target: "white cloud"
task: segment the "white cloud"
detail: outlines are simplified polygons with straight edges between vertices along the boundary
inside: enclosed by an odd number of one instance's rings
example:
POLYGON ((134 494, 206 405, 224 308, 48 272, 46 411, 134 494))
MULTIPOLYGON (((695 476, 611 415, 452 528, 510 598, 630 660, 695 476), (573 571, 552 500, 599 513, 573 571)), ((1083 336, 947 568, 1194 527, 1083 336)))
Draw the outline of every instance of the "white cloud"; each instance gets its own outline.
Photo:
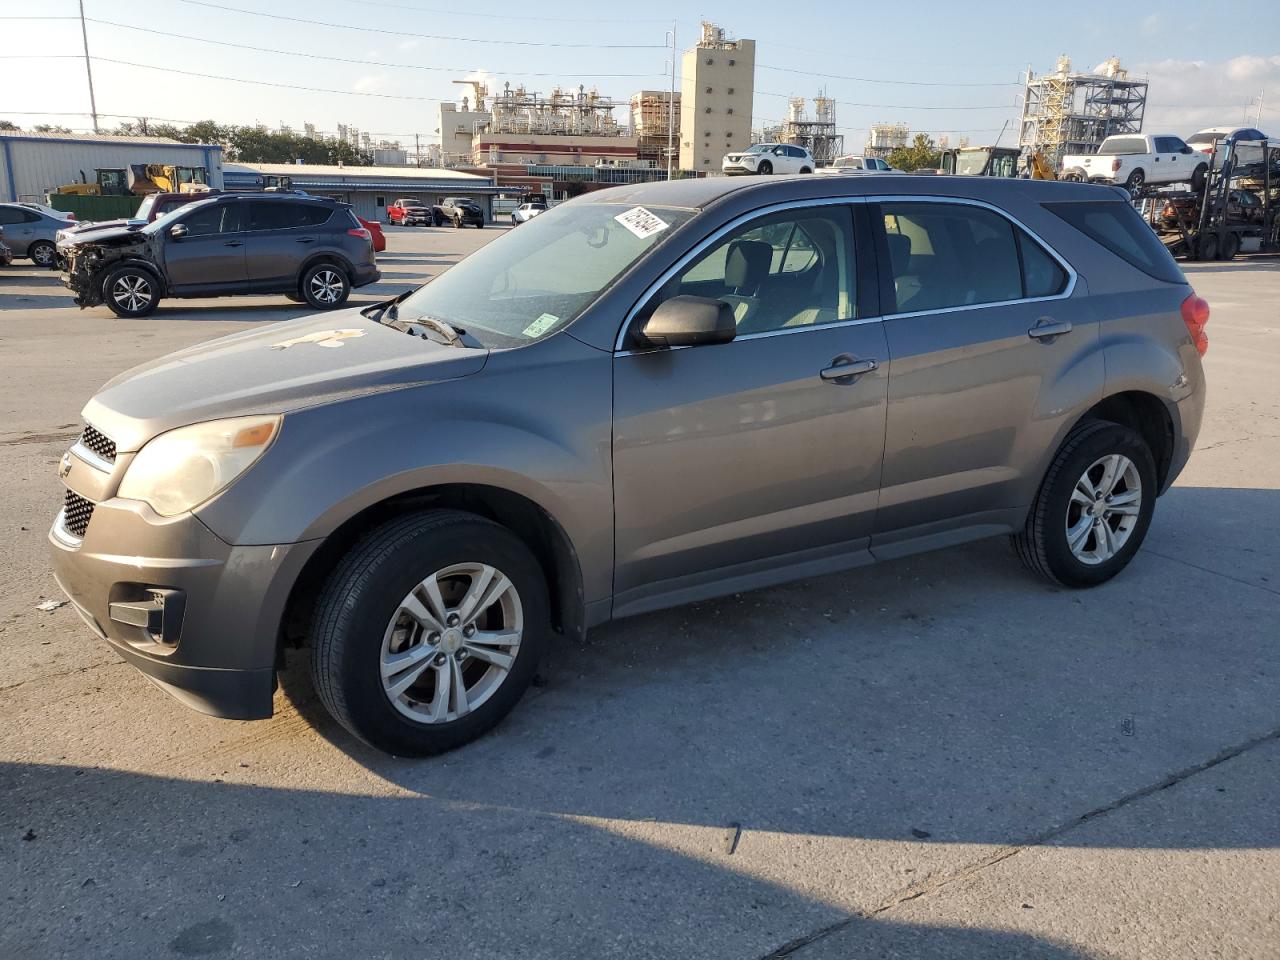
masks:
POLYGON ((1144 131, 1175 133, 1185 137, 1199 129, 1209 126, 1244 124, 1247 115, 1249 125, 1254 123, 1257 96, 1265 89, 1268 93, 1260 126, 1264 132, 1280 136, 1280 54, 1267 57, 1241 55, 1225 61, 1213 62, 1206 61, 1164 60, 1130 67, 1130 77, 1147 76, 1149 86, 1144 131))
POLYGON ((412 50, 420 46, 420 40, 415 38, 411 38, 402 41, 399 43, 397 48, 402 51, 407 51, 412 50))
POLYGON ((357 79, 351 88, 356 92, 374 92, 380 90, 385 86, 387 79, 386 74, 372 74, 363 76, 357 79))

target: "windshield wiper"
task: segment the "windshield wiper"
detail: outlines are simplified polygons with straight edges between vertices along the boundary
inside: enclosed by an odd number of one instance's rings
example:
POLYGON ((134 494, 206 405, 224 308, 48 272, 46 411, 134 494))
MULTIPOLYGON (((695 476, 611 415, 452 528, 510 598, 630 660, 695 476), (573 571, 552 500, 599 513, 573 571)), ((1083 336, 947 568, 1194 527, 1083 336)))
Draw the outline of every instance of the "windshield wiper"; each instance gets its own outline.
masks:
POLYGON ((463 347, 482 348, 482 344, 467 334, 466 330, 455 326, 442 319, 425 315, 402 319, 391 312, 395 310, 394 304, 383 323, 394 328, 425 339, 429 337, 450 346, 463 347))

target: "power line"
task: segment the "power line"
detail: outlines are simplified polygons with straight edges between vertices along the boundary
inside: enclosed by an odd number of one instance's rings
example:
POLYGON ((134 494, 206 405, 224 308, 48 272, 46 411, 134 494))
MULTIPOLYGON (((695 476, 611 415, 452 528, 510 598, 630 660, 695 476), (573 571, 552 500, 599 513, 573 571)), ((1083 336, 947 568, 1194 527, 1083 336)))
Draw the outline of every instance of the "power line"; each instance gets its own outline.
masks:
MULTIPOLYGON (((283 55, 341 63, 392 68, 447 72, 466 74, 483 72, 496 76, 545 77, 563 77, 564 73, 541 73, 525 72, 506 74, 475 68, 445 67, 331 56, 300 51, 283 50, 164 31, 151 28, 89 17, 88 22, 160 36, 278 55, 283 55)), ((582 75, 594 78, 648 78, 658 76, 654 73, 589 73, 582 75)))
POLYGON ((534 47, 609 49, 665 49, 664 45, 640 44, 564 43, 522 40, 507 40, 427 34, 316 20, 229 6, 204 0, 178 0, 178 2, 196 6, 289 22, 391 36, 483 44, 534 47))
MULTIPOLYGON (((407 4, 387 2, 387 0, 346 0, 346 2, 368 6, 391 8, 416 12, 436 14, 454 17, 466 17, 505 20, 562 23, 618 23, 618 18, 553 17, 488 13, 466 12, 449 9, 427 8, 407 4)), ((641 20, 631 19, 627 22, 668 23, 663 19, 655 19, 641 20)))

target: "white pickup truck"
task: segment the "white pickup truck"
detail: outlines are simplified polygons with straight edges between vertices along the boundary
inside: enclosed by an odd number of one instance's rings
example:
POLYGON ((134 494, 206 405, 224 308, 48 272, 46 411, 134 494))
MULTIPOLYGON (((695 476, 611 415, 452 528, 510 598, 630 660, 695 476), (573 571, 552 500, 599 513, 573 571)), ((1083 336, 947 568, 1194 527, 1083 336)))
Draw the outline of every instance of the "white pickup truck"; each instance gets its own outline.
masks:
POLYGON ((1065 179, 1118 184, 1133 192, 1143 186, 1187 182, 1197 191, 1202 189, 1208 166, 1205 155, 1189 146, 1179 137, 1170 135, 1124 134, 1107 137, 1094 155, 1067 155, 1062 160, 1061 176, 1065 179))

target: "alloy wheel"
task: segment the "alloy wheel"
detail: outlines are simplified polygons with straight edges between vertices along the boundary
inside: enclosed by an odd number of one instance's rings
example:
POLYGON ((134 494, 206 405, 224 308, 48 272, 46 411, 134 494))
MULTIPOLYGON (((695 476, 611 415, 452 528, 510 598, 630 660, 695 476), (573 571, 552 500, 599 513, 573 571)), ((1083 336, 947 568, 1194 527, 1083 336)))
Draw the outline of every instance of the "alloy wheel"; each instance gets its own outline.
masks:
POLYGON ((523 633, 523 611, 518 591, 511 580, 497 568, 477 561, 449 566, 430 575, 413 588, 400 603, 384 633, 379 666, 384 691, 396 710, 418 723, 439 724, 459 719, 484 704, 506 680, 516 659, 523 633))
POLYGON ((1124 547, 1137 524, 1142 506, 1143 490, 1137 466, 1128 458, 1119 454, 1108 454, 1094 461, 1076 482, 1068 504, 1065 523, 1068 545, 1075 558, 1086 565, 1095 566, 1111 559, 1124 547))
POLYGON ((55 256, 54 248, 44 244, 40 244, 32 247, 30 254, 32 261, 38 266, 46 267, 53 263, 55 256))
POLYGON ((152 294, 151 283, 145 277, 135 274, 120 276, 112 286, 112 298, 116 304, 131 312, 144 309, 152 301, 152 294))
POLYGON ((311 295, 319 302, 331 304, 337 302, 343 290, 343 279, 333 270, 321 270, 312 276, 309 283, 311 295))

